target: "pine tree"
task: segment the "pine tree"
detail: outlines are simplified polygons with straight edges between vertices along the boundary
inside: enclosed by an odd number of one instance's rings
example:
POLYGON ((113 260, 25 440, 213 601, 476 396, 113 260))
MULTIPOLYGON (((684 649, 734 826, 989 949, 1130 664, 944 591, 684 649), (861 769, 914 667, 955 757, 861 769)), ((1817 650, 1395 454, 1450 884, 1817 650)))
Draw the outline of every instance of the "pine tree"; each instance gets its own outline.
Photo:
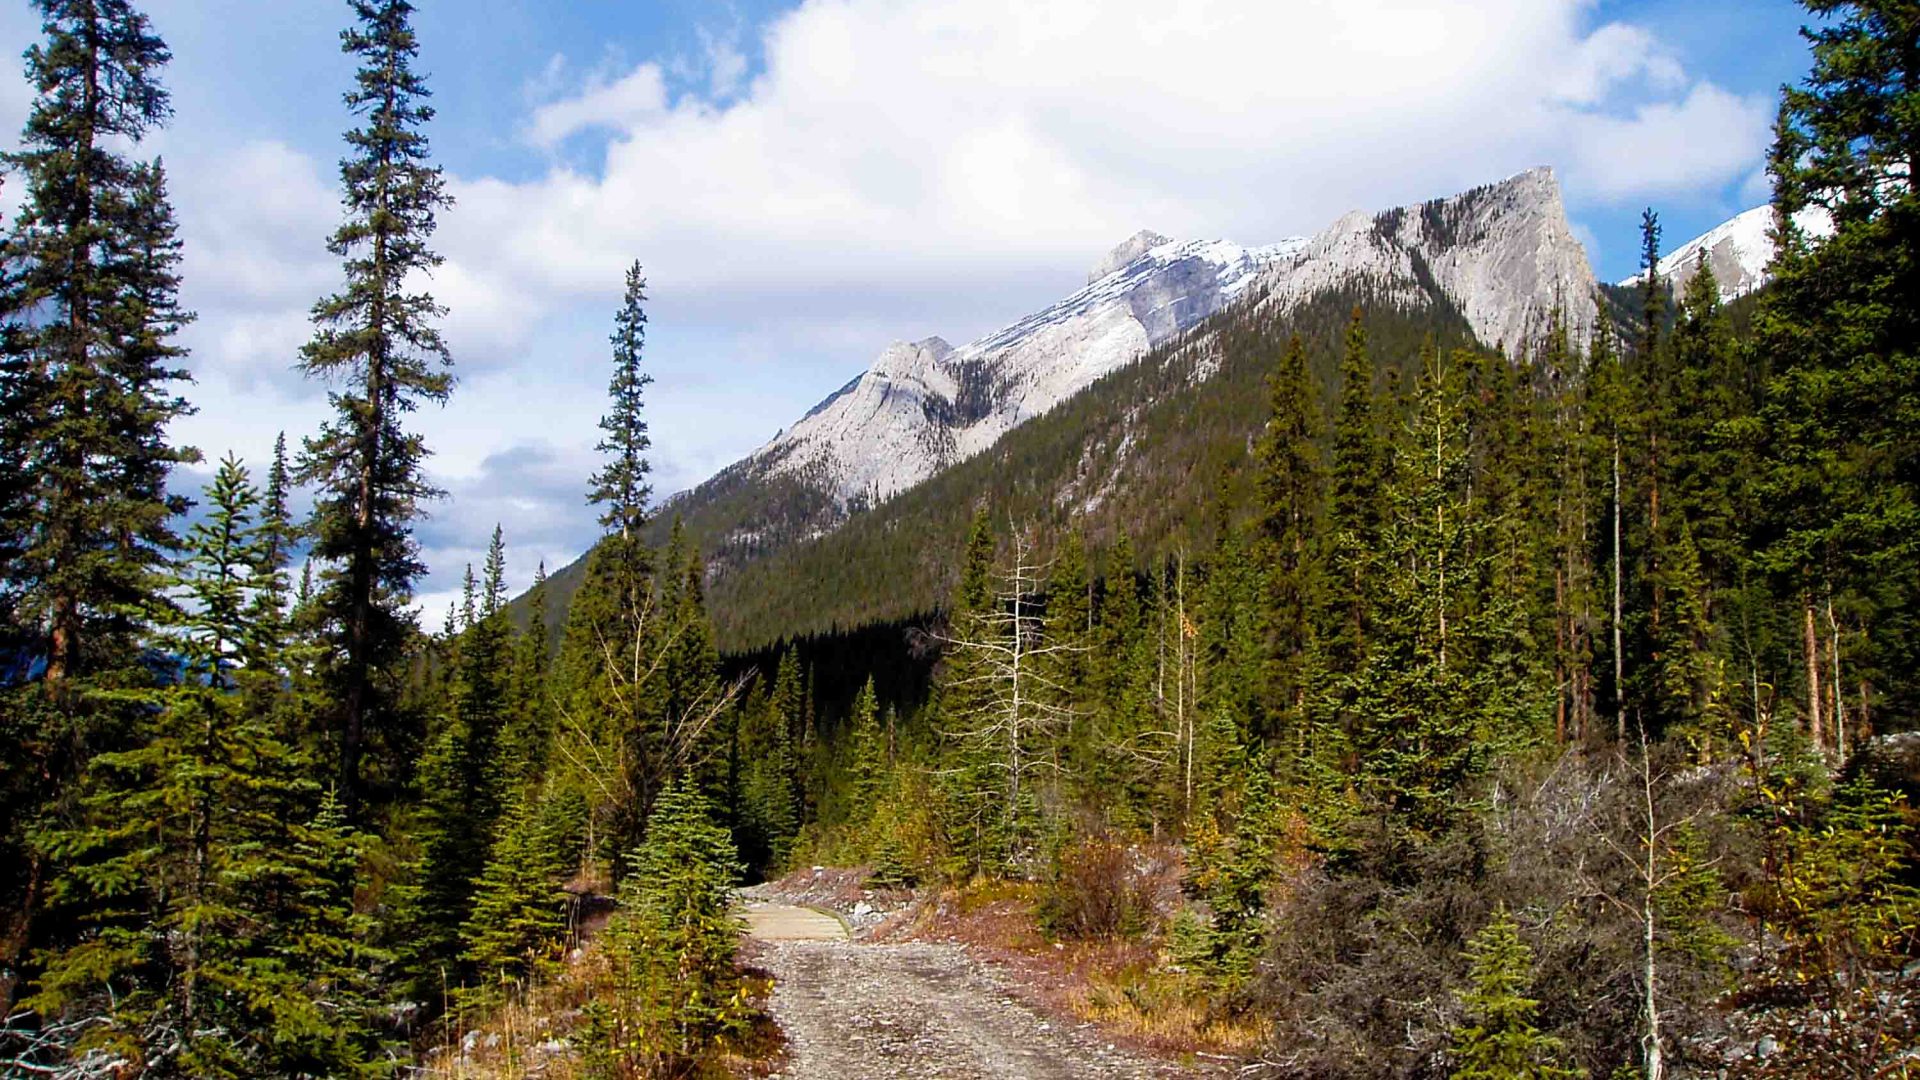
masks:
POLYGON ((352 915, 346 837, 310 778, 309 760, 274 729, 275 713, 234 688, 243 658, 273 668, 275 644, 249 616, 267 575, 252 534, 260 498, 242 466, 228 457, 206 494, 211 513, 194 528, 176 587, 186 596, 181 625, 165 646, 185 661, 179 682, 153 693, 151 729, 138 747, 95 757, 81 790, 79 819, 46 835, 45 850, 65 866, 55 902, 73 907, 90 932, 49 959, 28 1004, 45 1016, 74 1020, 74 1055, 100 1048, 163 1071, 212 1076, 289 1075, 310 1069, 334 1076, 362 1068, 367 1017, 365 982, 353 973, 367 964, 352 915))
POLYGON ((791 648, 780 659, 772 694, 756 694, 745 703, 737 733, 739 768, 740 807, 735 816, 735 843, 745 862, 753 870, 766 871, 783 865, 800 825, 798 771, 792 744, 792 726, 786 710, 799 708, 799 670, 797 656, 791 648))
POLYGON ((314 336, 302 350, 300 367, 306 374, 341 385, 330 397, 336 416, 303 445, 298 478, 319 488, 310 529, 316 556, 324 566, 317 605, 332 650, 330 678, 337 716, 341 792, 351 810, 363 792, 363 755, 369 740, 396 724, 393 682, 405 654, 412 621, 407 609, 414 582, 424 571, 411 530, 424 502, 440 494, 424 478, 425 442, 404 428, 404 418, 423 402, 444 403, 452 391, 451 358, 435 322, 444 311, 431 296, 408 287, 443 261, 427 246, 438 211, 450 205, 440 168, 428 164, 428 144, 422 129, 434 116, 424 78, 411 67, 418 52, 409 0, 350 0, 357 24, 342 33, 342 50, 361 62, 345 104, 363 122, 345 136, 351 153, 340 163, 346 219, 329 240, 329 250, 343 261, 345 286, 313 307, 314 336))
POLYGON ((1473 987, 1462 997, 1469 1023, 1455 1030, 1450 1056, 1453 1060, 1452 1080, 1573 1080, 1585 1074, 1554 1063, 1565 1053, 1560 1041, 1538 1031, 1534 1021, 1539 1003, 1525 995, 1531 979, 1532 955, 1510 913, 1501 906, 1490 921, 1469 943, 1467 952, 1472 965, 1473 987))
POLYGON ((852 829, 859 830, 866 826, 880 799, 888 765, 884 736, 880 728, 878 704, 873 680, 869 677, 856 697, 850 722, 849 743, 848 791, 845 820, 852 829))
POLYGON ((1385 522, 1384 490, 1390 458, 1377 416, 1373 361, 1370 356, 1362 313, 1356 308, 1350 321, 1344 354, 1340 364, 1340 395, 1333 440, 1331 475, 1328 492, 1326 533, 1329 543, 1328 582, 1321 635, 1329 664, 1335 671, 1351 671, 1365 654, 1372 615, 1366 582, 1375 553, 1373 546, 1385 522))
MULTIPOLYGON (((661 698, 658 671, 667 654, 681 644, 673 621, 686 613, 663 609, 663 601, 684 591, 686 566, 662 566, 663 580, 657 582, 655 561, 640 532, 648 513, 649 438, 642 410, 644 389, 652 378, 639 370, 644 333, 644 280, 636 263, 627 273, 627 291, 612 334, 614 372, 609 383, 609 412, 601 419, 603 466, 592 476, 588 502, 605 506, 600 519, 605 533, 589 556, 584 579, 568 610, 559 664, 559 723, 575 769, 585 773, 574 786, 590 794, 590 834, 618 871, 618 854, 640 838, 651 807, 670 772, 670 762, 691 748, 675 741, 677 721, 661 698)), ((686 627, 698 636, 705 618, 686 627)), ((699 675, 683 664, 680 669, 697 681, 699 675)), ((685 643, 697 653, 698 641, 685 643)))
POLYGON ((600 1011, 600 1028, 615 1053, 651 1075, 683 1075, 742 1031, 748 1012, 734 965, 739 929, 731 914, 732 888, 741 871, 726 832, 711 821, 709 808, 690 782, 681 778, 663 790, 646 841, 634 855, 620 894, 621 910, 607 929, 605 949, 616 994, 600 1011))
POLYGON ((566 903, 560 887, 566 868, 538 789, 523 784, 509 800, 492 843, 486 866, 477 880, 462 936, 467 943, 465 960, 476 971, 483 999, 491 998, 503 985, 510 987, 542 974, 561 946, 566 930, 566 903))
POLYGON ((1920 122, 1915 106, 1914 21, 1908 5, 1887 0, 1810 0, 1812 68, 1804 82, 1784 90, 1769 167, 1773 180, 1777 251, 1771 285, 1756 317, 1756 345, 1771 370, 1752 443, 1760 452, 1756 544, 1778 599, 1799 608, 1795 622, 1805 629, 1800 667, 1804 719, 1818 745, 1834 745, 1841 698, 1866 696, 1859 712, 1911 713, 1920 696, 1920 639, 1905 631, 1920 611, 1920 447, 1913 437, 1913 401, 1920 396, 1920 266, 1920 198, 1909 178, 1920 122), (1815 628, 1827 598, 1836 594, 1857 608, 1861 643, 1852 656, 1821 656, 1815 628), (1822 214, 1832 221, 1833 235, 1814 243, 1802 228, 1806 218, 1822 214))
POLYGON ((1448 357, 1429 347, 1387 495, 1390 507, 1375 573, 1363 582, 1379 611, 1367 654, 1353 675, 1335 682, 1336 704, 1344 702, 1358 755, 1362 793, 1378 816, 1389 859, 1406 844, 1422 844, 1449 830, 1470 808, 1471 786, 1499 749, 1527 744, 1540 735, 1542 702, 1537 678, 1525 663, 1523 612, 1515 597, 1481 587, 1492 578, 1487 540, 1497 522, 1475 507, 1470 491, 1469 434, 1462 406, 1461 380, 1467 356, 1448 357))
POLYGON ((554 730, 550 677, 549 591, 544 561, 538 565, 533 585, 527 593, 528 623, 514 643, 509 704, 509 725, 504 741, 504 753, 520 781, 529 781, 544 774, 554 730))
POLYGON ((1261 472, 1260 558, 1267 580, 1264 608, 1269 669, 1265 676, 1268 708, 1301 724, 1304 698, 1303 673, 1314 645, 1314 621, 1320 604, 1318 574, 1318 524, 1325 495, 1325 471, 1320 444, 1325 430, 1319 390, 1308 366, 1304 344, 1294 336, 1269 382, 1269 416, 1255 451, 1261 472))
POLYGON ((0 157, 0 162, 26 179, 25 201, 5 243, 5 269, 0 278, 0 322, 5 324, 0 437, 22 482, 0 505, 0 545, 22 612, 44 636, 48 685, 125 661, 143 620, 163 605, 165 555, 177 544, 168 520, 185 506, 165 490, 171 467, 199 455, 166 444, 166 425, 191 410, 168 386, 185 378, 174 337, 193 317, 176 303, 180 251, 160 165, 135 162, 126 152, 170 117, 169 96, 157 79, 171 53, 128 0, 40 0, 45 40, 26 51, 27 74, 37 93, 19 148, 0 157))
POLYGON ((1602 460, 1596 472, 1606 476, 1601 502, 1604 509, 1606 580, 1604 587, 1608 608, 1606 649, 1611 678, 1607 680, 1616 742, 1624 745, 1627 736, 1629 701, 1626 595, 1630 555, 1626 545, 1627 490, 1627 445, 1633 434, 1632 391, 1610 334, 1604 328, 1596 335, 1588 367, 1588 409, 1591 429, 1602 460))
POLYGON ((402 921, 406 931, 401 957, 418 993, 436 995, 445 978, 458 980, 473 952, 466 938, 471 907, 485 871, 508 792, 509 762, 502 756, 509 671, 509 629, 504 608, 504 541, 497 526, 489 547, 483 583, 475 591, 470 572, 464 631, 458 636, 448 714, 434 738, 420 768, 421 801, 415 835, 421 852, 403 896, 402 921))
POLYGON ((1061 750, 1077 770, 1091 750, 1092 731, 1088 731, 1095 665, 1092 639, 1095 632, 1092 582, 1083 538, 1077 531, 1066 534, 1054 556, 1047 583, 1042 639, 1061 648, 1050 655, 1044 678, 1053 685, 1053 702, 1072 711, 1070 725, 1061 750))
POLYGON ((264 622, 274 622, 284 628, 291 616, 292 586, 288 571, 298 538, 289 503, 292 483, 286 452, 286 437, 283 432, 277 436, 264 490, 257 532, 261 562, 266 574, 258 594, 256 618, 264 622))
POLYGON ((1271 888, 1280 879, 1283 815, 1270 763, 1262 756, 1246 764, 1232 837, 1206 884, 1205 895, 1212 914, 1207 961, 1212 969, 1231 988, 1249 979, 1265 946, 1264 922, 1271 888))
POLYGON ((615 330, 610 339, 614 349, 614 372, 608 388, 611 411, 599 421, 604 437, 596 448, 608 460, 594 475, 588 502, 605 507, 599 522, 608 533, 632 541, 645 523, 651 489, 647 479, 651 467, 646 455, 651 444, 643 414, 644 391, 653 378, 640 369, 647 320, 644 310, 646 280, 637 261, 628 268, 623 304, 615 319, 615 330))
POLYGON ((736 689, 724 686, 719 674, 719 658, 705 606, 705 569, 681 522, 676 518, 662 562, 661 596, 657 605, 665 622, 663 652, 652 696, 656 699, 663 718, 659 769, 668 775, 692 768, 708 795, 717 796, 725 791, 724 756, 719 750, 731 741, 731 734, 723 729, 733 716, 732 701, 736 689))

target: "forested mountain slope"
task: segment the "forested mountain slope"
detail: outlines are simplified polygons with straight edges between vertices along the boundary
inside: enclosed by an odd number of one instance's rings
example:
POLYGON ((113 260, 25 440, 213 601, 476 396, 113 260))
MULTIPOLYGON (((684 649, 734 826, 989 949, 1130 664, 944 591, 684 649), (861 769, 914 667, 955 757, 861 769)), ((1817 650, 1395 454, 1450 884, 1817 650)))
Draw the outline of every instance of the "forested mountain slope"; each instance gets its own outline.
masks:
MULTIPOLYGON (((981 497, 1019 494, 1023 526, 1085 512, 1102 524, 1124 516, 1156 541, 1194 540, 1206 527, 1193 510, 1228 472, 1259 425, 1262 370, 1291 333, 1331 346, 1351 307, 1365 307, 1389 346, 1378 353, 1384 368, 1408 358, 1425 333, 1517 346, 1540 337, 1558 310, 1575 340, 1584 340, 1598 319, 1598 285, 1569 226, 1552 171, 1537 169, 1451 197, 1377 213, 1350 213, 1316 236, 1248 250, 1225 242, 1179 243, 1144 231, 1116 248, 1090 273, 1088 286, 1037 314, 956 350, 937 338, 891 345, 873 366, 750 457, 669 502, 654 525, 660 536, 678 518, 708 558, 725 647, 751 647, 777 637, 928 611, 946 587, 933 570, 958 543, 971 506, 981 497)), ((549 581, 550 618, 558 618, 584 567, 583 558, 549 581)), ((1315 350, 1325 386, 1333 354, 1315 350)))

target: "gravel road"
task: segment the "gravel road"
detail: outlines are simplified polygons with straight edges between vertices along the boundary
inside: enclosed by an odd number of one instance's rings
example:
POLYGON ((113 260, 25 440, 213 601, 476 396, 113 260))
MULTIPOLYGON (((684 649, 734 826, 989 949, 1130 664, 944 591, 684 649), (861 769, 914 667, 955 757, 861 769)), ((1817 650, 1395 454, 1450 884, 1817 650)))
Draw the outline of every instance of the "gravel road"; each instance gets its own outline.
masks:
POLYGON ((791 1080, 1063 1080, 1071 1078, 1180 1077, 1197 1075, 1181 1067, 1111 1048, 1092 1027, 1050 1020, 1015 1000, 1000 976, 957 946, 925 943, 867 944, 848 941, 837 921, 808 909, 756 902, 750 914, 750 928, 768 928, 757 962, 776 977, 771 1010, 789 1040, 790 1059, 776 1076, 791 1080), (806 936, 801 927, 817 927, 819 937, 806 936))

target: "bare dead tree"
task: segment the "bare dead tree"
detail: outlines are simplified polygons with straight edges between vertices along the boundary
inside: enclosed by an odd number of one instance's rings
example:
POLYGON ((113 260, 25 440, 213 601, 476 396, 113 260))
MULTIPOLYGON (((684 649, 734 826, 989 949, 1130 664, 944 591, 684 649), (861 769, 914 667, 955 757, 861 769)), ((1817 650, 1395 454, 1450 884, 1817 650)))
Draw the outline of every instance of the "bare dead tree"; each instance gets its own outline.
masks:
POLYGON ((665 779, 702 764, 703 735, 742 697, 751 679, 750 674, 704 692, 679 714, 662 717, 657 730, 653 730, 645 696, 687 628, 681 625, 664 634, 654 633, 659 615, 652 592, 638 589, 634 595, 622 595, 619 641, 598 624, 593 628, 601 663, 603 696, 584 708, 574 702, 559 702, 556 710, 559 728, 555 744, 560 758, 588 794, 586 851, 591 854, 610 822, 627 813, 643 821, 665 779))
POLYGON ((938 637, 959 675, 947 685, 970 704, 943 719, 942 734, 959 745, 972 759, 986 764, 1004 776, 1004 809, 1009 821, 1017 814, 1022 794, 1030 794, 1034 773, 1060 771, 1057 755, 1045 751, 1070 725, 1078 712, 1057 672, 1061 657, 1085 650, 1085 646, 1046 640, 1042 630, 1042 611, 1037 599, 1051 564, 1035 561, 1032 544, 1015 529, 1008 564, 997 573, 992 603, 938 637))
POLYGON ((1627 889, 1590 886, 1593 894, 1631 920, 1638 928, 1640 969, 1637 974, 1643 1030, 1641 1037, 1645 1080, 1666 1080, 1668 1073, 1663 970, 1661 957, 1670 919, 1661 902, 1663 892, 1687 875, 1709 870, 1718 860, 1695 862, 1674 846, 1674 836, 1692 827, 1701 817, 1701 810, 1676 815, 1665 794, 1671 778, 1664 769, 1656 769, 1645 730, 1640 731, 1638 758, 1630 760, 1626 748, 1618 750, 1620 774, 1631 782, 1631 807, 1626 828, 1632 832, 1633 845, 1623 844, 1605 816, 1596 815, 1592 822, 1596 836, 1627 871, 1627 889))

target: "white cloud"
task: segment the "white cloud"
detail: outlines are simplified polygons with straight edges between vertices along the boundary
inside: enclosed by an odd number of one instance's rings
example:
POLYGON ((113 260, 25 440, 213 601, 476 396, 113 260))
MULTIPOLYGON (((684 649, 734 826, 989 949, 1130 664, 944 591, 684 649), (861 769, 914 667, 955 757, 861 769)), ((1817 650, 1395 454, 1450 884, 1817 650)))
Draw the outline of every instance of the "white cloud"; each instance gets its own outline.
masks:
POLYGON ((1579 43, 1551 86, 1555 95, 1568 102, 1590 106, 1600 103, 1621 84, 1641 78, 1653 91, 1670 92, 1686 87, 1687 79, 1679 60, 1644 28, 1613 22, 1599 28, 1579 43))
POLYGON ((572 135, 594 128, 620 129, 646 122, 662 113, 666 107, 665 80, 658 64, 642 64, 625 76, 610 82, 597 83, 578 95, 538 107, 534 110, 528 129, 528 137, 539 146, 551 146, 572 135))
POLYGON ((1766 105, 1688 78, 1675 56, 1645 29, 1616 23, 1583 31, 1586 0, 1341 0, 1253 6, 1228 0, 1028 3, 1024 0, 814 0, 764 28, 764 71, 741 87, 737 51, 709 47, 710 83, 740 95, 669 94, 660 64, 648 62, 535 109, 526 137, 544 147, 591 129, 611 135, 597 171, 561 164, 524 184, 478 179, 459 185, 461 208, 448 218, 448 249, 477 279, 499 273, 530 303, 613 294, 626 261, 642 258, 662 295, 754 297, 764 318, 812 305, 823 288, 848 296, 876 290, 916 299, 932 320, 951 317, 963 325, 903 327, 901 333, 985 329, 955 292, 988 275, 1071 282, 1072 269, 1139 227, 1257 242, 1320 227, 1342 212, 1438 195, 1542 162, 1561 165, 1574 199, 1623 200, 1724 184, 1749 170, 1764 139, 1766 105))
POLYGON ((1728 183, 1748 174, 1768 139, 1770 112, 1764 103, 1737 96, 1708 83, 1695 84, 1682 99, 1641 105, 1628 118, 1589 113, 1573 118, 1569 128, 1577 135, 1570 168, 1595 198, 1616 201, 1645 197, 1713 196, 1728 183))

